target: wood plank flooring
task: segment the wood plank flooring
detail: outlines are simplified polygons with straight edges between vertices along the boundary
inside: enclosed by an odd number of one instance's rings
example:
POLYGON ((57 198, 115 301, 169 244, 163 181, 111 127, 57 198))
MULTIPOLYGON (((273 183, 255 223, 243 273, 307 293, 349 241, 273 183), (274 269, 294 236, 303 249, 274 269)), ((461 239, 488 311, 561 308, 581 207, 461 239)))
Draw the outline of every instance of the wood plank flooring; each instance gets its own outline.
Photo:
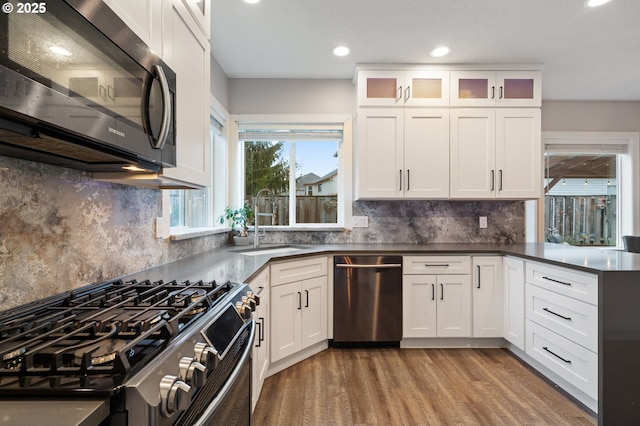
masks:
POLYGON ((598 421, 591 413, 581 408, 528 368, 505 349, 417 349, 377 348, 355 349, 331 348, 267 379, 252 418, 252 425, 472 425, 594 425, 598 421))

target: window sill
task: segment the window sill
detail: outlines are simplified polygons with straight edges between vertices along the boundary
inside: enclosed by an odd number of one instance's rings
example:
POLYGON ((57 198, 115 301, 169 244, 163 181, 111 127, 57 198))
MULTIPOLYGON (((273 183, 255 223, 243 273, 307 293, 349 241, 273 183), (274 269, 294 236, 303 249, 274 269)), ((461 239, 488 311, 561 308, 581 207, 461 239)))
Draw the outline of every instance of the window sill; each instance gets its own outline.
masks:
POLYGON ((189 228, 179 229, 171 229, 169 239, 172 241, 177 241, 200 237, 205 236, 230 232, 230 228, 189 228))

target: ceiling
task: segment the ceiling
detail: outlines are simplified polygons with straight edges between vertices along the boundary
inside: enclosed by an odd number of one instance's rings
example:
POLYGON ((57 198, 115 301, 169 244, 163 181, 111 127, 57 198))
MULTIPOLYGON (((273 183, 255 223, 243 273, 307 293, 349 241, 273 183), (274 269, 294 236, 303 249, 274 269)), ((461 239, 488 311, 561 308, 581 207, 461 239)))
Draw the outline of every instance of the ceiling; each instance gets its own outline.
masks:
POLYGON ((211 51, 229 78, 328 78, 349 79, 353 77, 356 64, 370 63, 423 64, 535 64, 543 66, 543 100, 640 100, 640 0, 615 0, 596 8, 586 8, 583 0, 264 0, 252 6, 241 0, 212 0, 211 51), (443 43, 452 49, 446 58, 432 59, 427 52, 443 43), (342 58, 334 57, 330 50, 341 43, 350 47, 351 55, 342 58))

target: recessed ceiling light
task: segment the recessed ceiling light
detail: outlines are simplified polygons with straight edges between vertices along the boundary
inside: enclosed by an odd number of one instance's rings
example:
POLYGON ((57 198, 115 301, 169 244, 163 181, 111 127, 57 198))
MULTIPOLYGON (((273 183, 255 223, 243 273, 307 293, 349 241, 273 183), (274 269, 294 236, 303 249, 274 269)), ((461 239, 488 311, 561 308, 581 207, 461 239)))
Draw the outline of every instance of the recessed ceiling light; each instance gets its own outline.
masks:
POLYGON ((450 51, 451 50, 447 47, 445 46, 441 46, 434 49, 430 52, 430 56, 435 57, 442 57, 447 55, 450 51))
POLYGON ((589 7, 595 7, 600 6, 604 4, 609 2, 611 0, 588 0, 586 4, 589 7))
POLYGON ((350 51, 348 47, 344 46, 335 46, 332 51, 334 55, 341 57, 348 55, 350 51))
POLYGON ((261 0, 244 0, 246 3, 251 4, 255 4, 259 2, 261 0))

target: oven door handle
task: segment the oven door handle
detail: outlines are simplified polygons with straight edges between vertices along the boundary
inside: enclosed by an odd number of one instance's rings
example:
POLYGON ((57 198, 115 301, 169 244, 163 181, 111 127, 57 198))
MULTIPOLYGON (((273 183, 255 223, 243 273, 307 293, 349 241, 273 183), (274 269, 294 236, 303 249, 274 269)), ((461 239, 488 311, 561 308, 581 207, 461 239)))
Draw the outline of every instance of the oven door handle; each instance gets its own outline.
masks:
POLYGON ((206 409, 195 423, 193 423, 193 426, 202 426, 207 425, 223 400, 227 395, 235 384, 244 367, 245 364, 248 360, 250 363, 250 357, 253 347, 252 343, 255 337, 255 321, 251 319, 251 329, 247 344, 239 361, 230 375, 222 388, 206 409))

